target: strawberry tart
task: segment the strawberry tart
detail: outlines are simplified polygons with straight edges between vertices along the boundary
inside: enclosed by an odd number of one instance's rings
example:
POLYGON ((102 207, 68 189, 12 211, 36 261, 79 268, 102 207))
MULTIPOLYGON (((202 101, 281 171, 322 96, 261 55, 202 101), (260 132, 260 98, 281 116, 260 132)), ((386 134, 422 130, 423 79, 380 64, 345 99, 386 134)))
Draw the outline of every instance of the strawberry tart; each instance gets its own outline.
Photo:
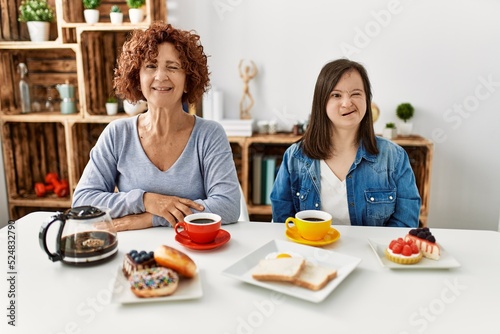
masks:
POLYGON ((401 264, 414 264, 419 262, 422 258, 422 254, 417 246, 414 242, 410 240, 406 241, 402 238, 397 238, 399 239, 392 240, 389 245, 385 250, 385 255, 387 259, 396 263, 401 264))
POLYGON ((423 228, 418 228, 410 230, 408 234, 405 236, 405 240, 407 241, 411 240, 417 245, 423 254, 424 257, 435 260, 439 260, 440 256, 440 248, 436 241, 435 237, 434 237, 427 226, 423 228))

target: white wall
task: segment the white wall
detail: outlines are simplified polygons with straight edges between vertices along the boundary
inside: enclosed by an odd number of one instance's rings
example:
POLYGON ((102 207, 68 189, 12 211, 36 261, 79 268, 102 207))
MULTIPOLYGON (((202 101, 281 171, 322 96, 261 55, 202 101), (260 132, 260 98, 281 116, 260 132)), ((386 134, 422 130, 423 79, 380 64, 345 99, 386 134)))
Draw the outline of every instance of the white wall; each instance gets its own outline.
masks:
POLYGON ((182 0, 171 14, 177 17, 177 26, 198 31, 210 59, 213 85, 223 90, 225 95, 225 113, 227 118, 239 118, 239 103, 243 86, 238 73, 238 63, 241 58, 254 60, 260 71, 258 77, 249 85, 256 101, 252 114, 256 120, 276 118, 283 129, 289 129, 295 119, 305 120, 309 113, 314 84, 321 67, 330 60, 346 56, 365 64, 372 81, 375 102, 381 108, 381 116, 375 125, 378 132, 386 122, 396 121, 395 108, 400 102, 411 102, 415 107, 414 132, 431 139, 435 143, 430 200, 429 225, 435 227, 498 229, 500 198, 500 132, 497 128, 500 123, 500 21, 498 17, 500 2, 493 0, 442 0, 438 1, 340 0, 182 0), (357 52, 343 52, 341 46, 351 46, 357 52))

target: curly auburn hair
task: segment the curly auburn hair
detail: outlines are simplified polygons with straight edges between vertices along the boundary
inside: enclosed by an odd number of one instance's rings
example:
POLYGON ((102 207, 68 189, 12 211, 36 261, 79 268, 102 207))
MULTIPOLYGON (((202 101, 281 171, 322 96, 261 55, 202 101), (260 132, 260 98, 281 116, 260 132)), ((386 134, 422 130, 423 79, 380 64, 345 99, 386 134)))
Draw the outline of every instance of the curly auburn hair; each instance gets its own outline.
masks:
POLYGON ((150 62, 155 63, 158 55, 158 46, 163 43, 172 43, 179 54, 182 68, 186 74, 186 81, 187 93, 183 93, 182 102, 195 103, 199 101, 204 93, 209 87, 210 80, 206 56, 203 47, 200 42, 200 36, 191 31, 187 31, 176 29, 169 24, 159 21, 151 24, 149 28, 145 30, 134 30, 129 38, 124 44, 120 55, 117 62, 117 67, 114 71, 114 88, 117 95, 133 103, 142 100, 146 100, 140 89, 140 79, 139 75, 141 66, 145 62, 150 62))

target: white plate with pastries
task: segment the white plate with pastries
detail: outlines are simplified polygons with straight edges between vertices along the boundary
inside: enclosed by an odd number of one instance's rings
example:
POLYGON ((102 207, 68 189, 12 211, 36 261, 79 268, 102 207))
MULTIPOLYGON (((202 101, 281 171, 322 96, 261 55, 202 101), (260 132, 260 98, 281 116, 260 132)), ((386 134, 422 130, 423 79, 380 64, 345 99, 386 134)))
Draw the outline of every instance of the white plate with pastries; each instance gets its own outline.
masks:
POLYGON ((137 259, 131 260, 133 252, 139 255, 137 251, 133 251, 125 255, 124 262, 118 269, 112 296, 112 302, 126 304, 133 303, 156 302, 165 302, 201 298, 203 294, 199 270, 194 262, 184 253, 172 247, 163 245, 158 247, 155 251, 148 254, 142 251, 146 257, 139 262, 137 259), (134 286, 136 293, 133 292, 129 280, 124 274, 125 270, 134 282, 140 285, 134 286), (137 262, 133 267, 137 266, 142 262, 142 266, 134 269, 130 269, 133 262, 137 262), (143 267, 151 261, 155 264, 143 267), (153 289, 149 288, 151 283, 156 287, 153 289), (159 296, 160 290, 165 293, 159 296), (168 280, 170 276, 174 280, 168 280), (154 252, 154 261, 152 258, 154 252))
POLYGON ((345 255, 337 252, 281 240, 272 240, 225 269, 221 272, 227 276, 255 285, 308 301, 318 303, 324 300, 357 266, 361 262, 361 258, 345 255), (283 278, 283 281, 277 281, 275 277, 283 278))
POLYGON ((421 261, 417 263, 413 264, 401 264, 393 262, 386 258, 384 253, 389 244, 391 240, 383 239, 368 239, 368 241, 377 258, 382 266, 392 269, 449 269, 459 267, 461 266, 459 262, 440 245, 440 256, 439 260, 430 259, 423 257, 421 261))
POLYGON ((115 303, 128 304, 135 303, 158 302, 166 302, 201 298, 203 294, 201 284, 200 273, 198 272, 196 276, 188 279, 183 277, 180 278, 179 284, 176 290, 173 294, 164 297, 142 298, 138 297, 131 291, 129 282, 122 272, 122 266, 120 265, 118 269, 112 296, 112 302, 115 303))

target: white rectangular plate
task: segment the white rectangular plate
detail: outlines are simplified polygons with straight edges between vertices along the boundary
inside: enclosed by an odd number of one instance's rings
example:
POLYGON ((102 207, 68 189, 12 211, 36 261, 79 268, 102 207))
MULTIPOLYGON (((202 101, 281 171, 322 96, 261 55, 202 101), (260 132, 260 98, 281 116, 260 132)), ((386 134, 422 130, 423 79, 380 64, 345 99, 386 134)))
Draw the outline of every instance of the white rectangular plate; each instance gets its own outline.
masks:
POLYGON ((381 265, 393 269, 447 269, 459 267, 461 266, 459 262, 452 256, 440 245, 440 260, 434 260, 423 257, 421 261, 415 264, 407 265, 403 264, 399 264, 391 261, 386 258, 384 252, 388 246, 391 240, 379 239, 367 239, 370 245, 378 259, 381 265))
POLYGON ((273 240, 254 251, 227 268, 222 273, 227 276, 235 278, 244 282, 259 286, 298 298, 317 303, 322 301, 352 272, 361 261, 361 259, 320 248, 308 246, 280 240, 273 240), (265 259, 266 255, 273 252, 298 254, 302 256, 308 261, 336 269, 337 271, 337 277, 332 280, 324 287, 321 290, 315 291, 284 282, 275 282, 259 281, 252 278, 252 271, 261 259, 265 259))
POLYGON ((181 300, 201 298, 203 294, 201 284, 200 273, 199 270, 195 277, 191 278, 187 278, 181 277, 177 290, 171 296, 148 298, 140 298, 133 294, 130 288, 130 285, 127 279, 122 272, 122 267, 119 265, 112 296, 112 302, 126 304, 134 303, 157 302, 167 302, 181 300))

